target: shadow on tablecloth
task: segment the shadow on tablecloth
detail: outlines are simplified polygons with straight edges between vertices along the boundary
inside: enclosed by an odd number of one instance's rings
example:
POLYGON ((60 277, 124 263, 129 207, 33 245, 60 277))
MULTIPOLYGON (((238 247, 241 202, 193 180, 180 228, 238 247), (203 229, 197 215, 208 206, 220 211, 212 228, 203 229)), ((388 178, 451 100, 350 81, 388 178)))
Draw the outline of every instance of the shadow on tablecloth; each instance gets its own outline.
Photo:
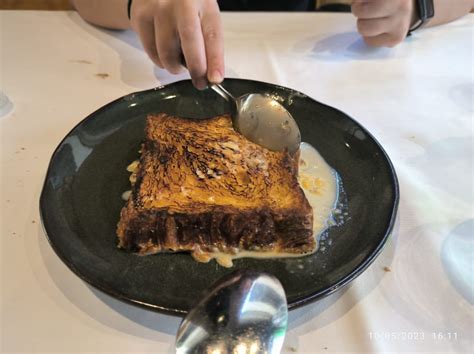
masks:
MULTIPOLYGON (((392 271, 391 267, 395 252, 398 246, 399 219, 397 219, 390 237, 381 253, 375 260, 372 265, 356 279, 344 288, 331 295, 316 302, 291 311, 289 315, 289 327, 287 336, 285 340, 285 349, 291 352, 294 349, 298 350, 298 337, 306 335, 310 332, 317 336, 318 330, 328 326, 344 317, 357 305, 365 300, 379 285, 384 278, 390 276, 392 271)), ((358 347, 352 349, 356 352, 373 352, 373 344, 370 340, 368 333, 374 331, 369 320, 363 315, 358 317, 351 327, 351 333, 345 334, 341 328, 341 339, 345 335, 352 337, 357 337, 358 347)), ((331 349, 324 345, 319 348, 315 347, 314 350, 320 352, 331 349)), ((316 343, 324 343, 324 338, 316 338, 316 343)), ((335 338, 327 338, 327 342, 333 342, 335 338)))
MULTIPOLYGON (((191 79, 187 70, 180 74, 176 75, 171 74, 165 70, 158 67, 153 64, 145 52, 137 35, 132 30, 111 30, 93 26, 84 21, 76 12, 70 12, 67 17, 81 30, 83 36, 84 32, 88 35, 95 37, 106 46, 113 49, 117 53, 121 60, 120 69, 121 80, 126 84, 140 90, 144 90, 182 80, 191 79)), ((231 67, 225 66, 226 77, 238 78, 238 75, 231 67)), ((98 60, 101 61, 102 51, 98 50, 98 60)))
POLYGON ((94 288, 83 281, 68 269, 54 252, 49 244, 42 228, 38 228, 37 242, 31 242, 26 245, 33 272, 44 293, 59 307, 64 311, 69 313, 80 320, 83 315, 105 326, 126 334, 150 340, 163 342, 172 344, 180 322, 181 318, 150 311, 118 300, 94 288), (34 271, 45 267, 47 272, 34 271), (78 317, 77 309, 82 314, 78 317), (51 281, 55 286, 51 287, 51 281))
POLYGON ((357 32, 344 32, 328 35, 309 37, 298 42, 292 47, 292 52, 299 56, 303 56, 312 60, 316 60, 338 62, 379 60, 407 57, 411 51, 411 43, 417 39, 412 38, 408 38, 403 46, 399 46, 395 48, 377 47, 368 46, 357 32))

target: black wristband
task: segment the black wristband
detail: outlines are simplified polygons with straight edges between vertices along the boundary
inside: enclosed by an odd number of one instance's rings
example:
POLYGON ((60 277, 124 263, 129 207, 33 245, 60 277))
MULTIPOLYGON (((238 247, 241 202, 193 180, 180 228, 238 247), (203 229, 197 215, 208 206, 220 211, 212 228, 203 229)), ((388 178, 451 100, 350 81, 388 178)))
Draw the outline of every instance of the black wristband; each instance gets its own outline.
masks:
POLYGON ((131 20, 131 8, 133 0, 128 0, 127 12, 129 20, 131 20))
POLYGON ((412 32, 424 26, 435 15, 434 2, 433 0, 416 0, 416 5, 415 9, 418 19, 418 20, 409 30, 407 36, 410 36, 412 32))

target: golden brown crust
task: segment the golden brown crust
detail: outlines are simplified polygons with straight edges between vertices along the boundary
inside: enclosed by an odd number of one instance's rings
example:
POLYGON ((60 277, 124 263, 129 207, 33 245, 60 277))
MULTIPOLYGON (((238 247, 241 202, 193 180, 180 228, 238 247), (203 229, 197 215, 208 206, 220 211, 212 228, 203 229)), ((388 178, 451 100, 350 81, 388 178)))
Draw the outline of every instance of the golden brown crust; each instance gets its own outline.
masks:
POLYGON ((147 117, 145 141, 132 194, 122 212, 118 227, 119 245, 123 248, 146 254, 167 251, 192 250, 199 246, 202 250, 228 252, 231 248, 250 249, 257 247, 264 250, 300 253, 311 252, 315 246, 312 230, 312 210, 297 181, 297 159, 292 157, 286 152, 273 152, 251 142, 233 130, 230 117, 226 115, 203 120, 185 119, 164 114, 147 117))

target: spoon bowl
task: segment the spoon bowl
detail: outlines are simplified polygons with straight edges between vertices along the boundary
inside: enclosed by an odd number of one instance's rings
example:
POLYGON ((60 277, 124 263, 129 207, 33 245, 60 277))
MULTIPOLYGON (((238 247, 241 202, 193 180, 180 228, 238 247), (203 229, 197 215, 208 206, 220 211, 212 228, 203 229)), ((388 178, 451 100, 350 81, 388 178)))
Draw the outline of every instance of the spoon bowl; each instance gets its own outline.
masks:
POLYGON ((176 352, 181 354, 190 353, 279 353, 286 333, 288 317, 287 301, 284 290, 280 282, 275 277, 268 274, 255 272, 247 270, 239 270, 221 279, 211 288, 207 294, 188 314, 182 322, 178 331, 176 341, 176 352))
POLYGON ((253 142, 274 151, 282 151, 287 150, 292 155, 298 151, 300 145, 301 139, 300 131, 296 122, 292 116, 284 106, 270 96, 256 93, 247 94, 236 98, 221 85, 214 84, 209 86, 222 97, 232 104, 233 108, 232 117, 234 129, 253 142))

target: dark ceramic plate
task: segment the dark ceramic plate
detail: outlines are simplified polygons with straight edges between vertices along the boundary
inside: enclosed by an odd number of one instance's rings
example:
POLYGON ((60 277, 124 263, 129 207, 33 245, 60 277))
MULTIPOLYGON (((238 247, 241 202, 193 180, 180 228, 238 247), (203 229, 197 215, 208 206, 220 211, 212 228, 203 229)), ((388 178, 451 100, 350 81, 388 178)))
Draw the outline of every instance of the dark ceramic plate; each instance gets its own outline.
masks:
MULTIPOLYGON (((189 254, 166 254, 141 257, 118 250, 115 229, 124 202, 120 195, 129 188, 127 165, 136 158, 143 135, 145 116, 151 112, 164 112, 184 117, 203 118, 227 112, 229 108, 223 100, 210 90, 199 92, 192 87, 190 81, 182 81, 159 88, 126 96, 106 105, 79 123, 58 146, 51 159, 40 200, 41 217, 49 241, 56 253, 73 272, 92 285, 116 298, 153 309, 182 314, 187 312, 202 292, 218 279, 232 270, 217 266, 214 260, 207 264, 196 263, 189 254)), ((395 219, 398 201, 398 187, 395 172, 387 155, 373 137, 359 124, 340 111, 322 104, 294 90, 256 81, 227 79, 224 86, 236 95, 252 92, 272 93, 284 99, 283 103, 296 119, 302 133, 302 139, 316 147, 329 164, 337 170, 343 182, 346 200, 344 209, 348 214, 341 225, 332 227, 325 233, 320 252, 303 258, 263 260, 245 259, 235 260, 234 269, 250 268, 268 272, 278 277, 286 290, 289 307, 293 308, 336 291, 362 273, 379 253, 388 237, 395 219)))

